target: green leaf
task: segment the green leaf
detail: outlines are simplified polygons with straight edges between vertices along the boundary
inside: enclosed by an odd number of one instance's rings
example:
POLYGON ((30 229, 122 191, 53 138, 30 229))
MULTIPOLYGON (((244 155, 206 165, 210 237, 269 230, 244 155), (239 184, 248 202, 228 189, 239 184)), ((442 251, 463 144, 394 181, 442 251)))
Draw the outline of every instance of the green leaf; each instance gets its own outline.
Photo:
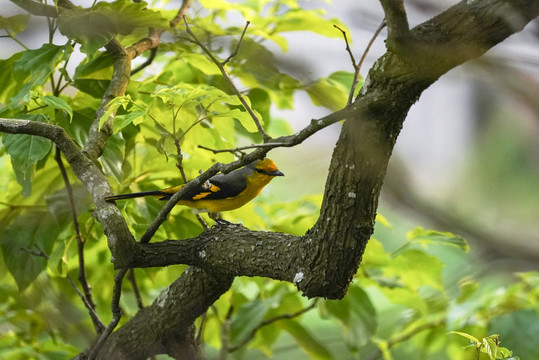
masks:
POLYGON ((115 134, 127 126, 132 123, 135 125, 142 123, 143 119, 147 112, 143 110, 137 110, 121 115, 116 115, 113 124, 113 133, 115 134))
POLYGON ((323 106, 333 111, 336 111, 344 108, 348 99, 348 91, 341 83, 329 78, 320 78, 314 83, 308 86, 306 90, 314 105, 323 106))
POLYGON ((73 85, 79 90, 99 99, 103 96, 110 84, 110 80, 98 79, 75 79, 73 85))
MULTIPOLYGON (((238 109, 234 109, 227 112, 214 114, 213 117, 229 117, 239 121, 244 128, 251 133, 254 133, 258 131, 258 129, 253 119, 250 114, 245 111, 238 109)), ((253 111, 259 120, 260 123, 263 124, 263 121, 258 113, 254 109, 253 111)))
POLYGON ((16 81, 13 74, 14 72, 13 68, 15 64, 21 57, 23 53, 17 53, 9 58, 4 60, 0 60, 0 83, 3 85, 0 88, 0 104, 6 104, 10 98, 14 96, 20 91, 23 84, 16 81))
POLYGON ((41 48, 34 50, 30 50, 24 51, 20 59, 15 62, 13 68, 13 75, 17 82, 23 85, 20 91, 15 97, 11 99, 11 103, 15 104, 22 100, 34 86, 41 85, 47 80, 49 76, 56 68, 58 64, 62 61, 72 52, 72 48, 68 45, 60 46, 49 44, 44 44, 41 48))
POLYGON ((311 359, 320 360, 328 360, 333 358, 331 354, 327 348, 319 341, 315 338, 298 322, 294 320, 284 320, 279 322, 278 322, 277 326, 281 327, 291 335, 294 339, 298 345, 311 359))
POLYGON ((118 136, 113 136, 108 139, 101 158, 105 174, 109 175, 113 175, 119 183, 122 183, 123 179, 131 174, 125 174, 122 170, 122 164, 124 160, 125 156, 125 141, 122 137, 118 136))
POLYGON ((460 280, 459 283, 460 295, 457 300, 457 303, 462 303, 471 298, 472 295, 476 293, 476 292, 479 287, 479 283, 467 277, 460 280))
MULTIPOLYGON (((48 153, 51 147, 51 141, 45 138, 38 136, 18 134, 2 134, 2 140, 7 152, 11 157, 12 166, 16 176, 17 180, 22 187, 22 195, 26 197, 31 196, 31 179, 36 163, 45 157, 48 153)), ((25 117, 31 121, 45 121, 44 115, 34 115, 25 117)))
POLYGON ((132 101, 130 95, 126 95, 124 96, 119 96, 113 99, 107 104, 107 108, 106 112, 102 115, 99 121, 99 129, 100 129, 107 119, 119 109, 117 108, 123 107, 125 110, 132 101))
POLYGON ((54 96, 50 95, 46 95, 48 96, 41 96, 40 99, 47 105, 55 109, 63 110, 66 111, 69 115, 71 121, 73 117, 73 111, 72 109, 69 105, 64 99, 54 96))
MULTIPOLYGON (((346 26, 337 19, 334 18, 329 20, 321 16, 320 15, 321 11, 314 10, 306 11, 302 9, 295 9, 297 10, 290 11, 279 17, 276 26, 276 31, 282 32, 291 31, 310 31, 325 36, 334 38, 338 37, 342 37, 342 33, 333 27, 337 25, 346 31, 347 30, 346 26)), ((347 34, 351 34, 348 30, 347 34)))
POLYGON ((426 230, 421 227, 416 227, 415 229, 407 233, 407 237, 411 243, 417 243, 425 247, 430 244, 438 244, 456 247, 464 251, 468 251, 469 247, 465 239, 460 236, 453 234, 449 232, 443 232, 432 230, 426 230))
POLYGON ((97 50, 105 45, 113 39, 117 32, 114 22, 109 17, 102 13, 86 9, 77 8, 75 9, 66 9, 59 14, 57 22, 58 28, 62 34, 71 39, 76 41, 82 45, 81 50, 88 55, 89 58, 93 58, 97 54, 97 50))
POLYGON ((429 255, 419 250, 407 250, 398 255, 397 257, 393 258, 386 270, 384 275, 389 276, 398 276, 402 283, 414 290, 426 285, 443 292, 444 288, 442 278, 442 273, 443 263, 437 257, 429 255))
POLYGON ((230 325, 230 341, 232 346, 236 345, 246 338, 249 334, 261 324, 268 310, 266 305, 262 299, 256 299, 242 305, 232 319, 230 325))
POLYGON ((104 46, 118 34, 130 34, 136 27, 143 27, 166 28, 167 24, 164 18, 158 13, 147 8, 147 4, 143 2, 139 3, 124 1, 116 1, 112 3, 100 2, 95 6, 90 9, 79 8, 63 10, 58 17, 58 27, 61 33, 69 38, 74 40, 83 45, 81 49, 91 59, 97 54, 97 50, 104 46))
MULTIPOLYGON (((70 203, 67 191, 66 189, 61 189, 45 197, 45 198, 49 211, 62 229, 73 222, 70 203)), ((82 214, 90 209, 92 202, 86 187, 76 183, 72 188, 76 214, 82 214)))
POLYGON ((326 300, 320 304, 328 314, 333 316, 338 319, 343 324, 344 328, 346 344, 351 348, 356 349, 368 343, 376 331, 378 324, 376 311, 368 296, 362 288, 358 286, 351 286, 346 297, 341 300, 326 300))
POLYGON ((0 232, 0 242, 5 263, 9 271, 15 279, 20 292, 26 289, 47 266, 47 259, 30 253, 24 249, 36 252, 38 248, 48 254, 51 252, 54 242, 58 235, 59 231, 55 222, 51 220, 50 215, 46 212, 39 212, 29 212, 16 217, 12 223, 0 232))
POLYGON ((469 334, 462 332, 455 331, 451 331, 447 334, 456 334, 460 336, 464 337, 468 339, 475 344, 478 344, 479 342, 479 340, 473 336, 469 334))
POLYGON ((30 14, 20 14, 9 17, 5 18, 7 17, 0 16, 0 28, 5 29, 11 33, 12 36, 22 31, 26 28, 30 14))

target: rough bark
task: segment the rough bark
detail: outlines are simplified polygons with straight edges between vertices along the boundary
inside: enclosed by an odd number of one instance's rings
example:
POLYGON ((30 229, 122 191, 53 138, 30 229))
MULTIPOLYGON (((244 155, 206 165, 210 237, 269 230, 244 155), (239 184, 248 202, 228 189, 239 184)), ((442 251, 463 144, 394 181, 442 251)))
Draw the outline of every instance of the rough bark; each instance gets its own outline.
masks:
MULTIPOLYGON (((144 309, 110 336, 98 358, 143 359, 153 354, 166 353, 177 358, 199 358, 192 336, 193 321, 229 287, 235 275, 259 275, 292 282, 308 297, 342 298, 360 262, 367 242, 373 230, 378 198, 390 156, 408 111, 424 90, 449 70, 468 60, 480 56, 490 48, 521 29, 539 14, 539 0, 477 0, 461 2, 441 14, 411 30, 403 38, 393 32, 387 51, 373 66, 355 103, 343 113, 347 117, 333 155, 320 216, 315 226, 302 237, 273 233, 254 232, 238 227, 212 229, 193 239, 155 244, 133 244, 132 239, 124 239, 128 252, 116 266, 164 266, 176 263, 194 264, 158 297, 152 305, 144 309)), ((94 180, 83 173, 76 173, 94 195, 96 207, 112 211, 97 198, 96 189, 90 185, 94 180)), ((401 1, 383 1, 389 7, 400 5, 401 1)), ((398 24, 404 24, 403 13, 398 9, 398 24)), ((100 220, 106 226, 112 226, 104 215, 100 220)), ((70 164, 78 159, 66 157, 70 164)), ((274 141, 287 142, 285 137, 274 141)), ((257 154, 268 150, 259 149, 257 154)))

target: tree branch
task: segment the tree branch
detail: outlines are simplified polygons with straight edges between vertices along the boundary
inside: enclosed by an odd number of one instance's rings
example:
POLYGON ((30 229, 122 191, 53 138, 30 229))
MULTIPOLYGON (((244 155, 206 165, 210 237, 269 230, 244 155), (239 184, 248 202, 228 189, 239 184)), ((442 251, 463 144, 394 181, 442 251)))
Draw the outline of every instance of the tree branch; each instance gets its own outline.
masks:
POLYGON ((58 126, 34 121, 17 119, 6 119, 0 118, 0 132, 41 136, 50 139, 63 152, 74 173, 86 187, 92 196, 95 207, 93 215, 102 225, 108 240, 108 244, 115 262, 124 263, 131 259, 136 243, 129 230, 122 215, 115 205, 106 202, 103 198, 113 194, 103 173, 86 157, 82 153, 68 135, 63 128, 58 126))
POLYGON ((409 31, 409 27, 404 5, 402 0, 380 0, 382 6, 385 14, 385 20, 387 24, 388 30, 387 46, 388 50, 398 51, 399 43, 403 42, 408 37, 409 31))

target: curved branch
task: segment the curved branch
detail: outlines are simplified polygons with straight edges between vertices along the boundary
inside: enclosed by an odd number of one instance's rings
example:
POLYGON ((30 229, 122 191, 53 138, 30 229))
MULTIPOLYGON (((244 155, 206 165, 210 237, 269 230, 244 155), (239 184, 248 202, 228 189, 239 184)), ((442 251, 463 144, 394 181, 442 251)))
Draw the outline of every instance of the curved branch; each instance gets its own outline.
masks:
POLYGON ((102 225, 108 240, 108 244, 115 262, 123 264, 132 258, 136 243, 129 230, 119 210, 113 205, 104 201, 104 198, 112 193, 107 181, 102 172, 86 157, 82 153, 68 135, 63 128, 58 126, 34 121, 17 119, 0 119, 0 132, 15 134, 24 134, 44 137, 49 139, 59 147, 75 174, 87 188, 91 195, 96 206, 93 215, 102 225))

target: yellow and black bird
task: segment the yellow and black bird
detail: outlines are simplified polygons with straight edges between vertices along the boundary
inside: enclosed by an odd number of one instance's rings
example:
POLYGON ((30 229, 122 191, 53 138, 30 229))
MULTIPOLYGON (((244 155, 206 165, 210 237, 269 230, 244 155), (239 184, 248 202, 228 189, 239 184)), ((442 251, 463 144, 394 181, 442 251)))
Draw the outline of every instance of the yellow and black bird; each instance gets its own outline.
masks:
MULTIPOLYGON (((226 174, 217 174, 200 186, 187 193, 177 204, 189 206, 199 212, 209 212, 211 217, 215 219, 217 214, 223 211, 234 210, 244 205, 256 197, 264 187, 276 176, 284 176, 272 160, 266 158, 252 162, 244 167, 230 172, 226 174)), ((161 200, 168 200, 186 184, 159 190, 125 194, 108 197, 104 200, 110 201, 149 196, 157 197, 161 200)))

